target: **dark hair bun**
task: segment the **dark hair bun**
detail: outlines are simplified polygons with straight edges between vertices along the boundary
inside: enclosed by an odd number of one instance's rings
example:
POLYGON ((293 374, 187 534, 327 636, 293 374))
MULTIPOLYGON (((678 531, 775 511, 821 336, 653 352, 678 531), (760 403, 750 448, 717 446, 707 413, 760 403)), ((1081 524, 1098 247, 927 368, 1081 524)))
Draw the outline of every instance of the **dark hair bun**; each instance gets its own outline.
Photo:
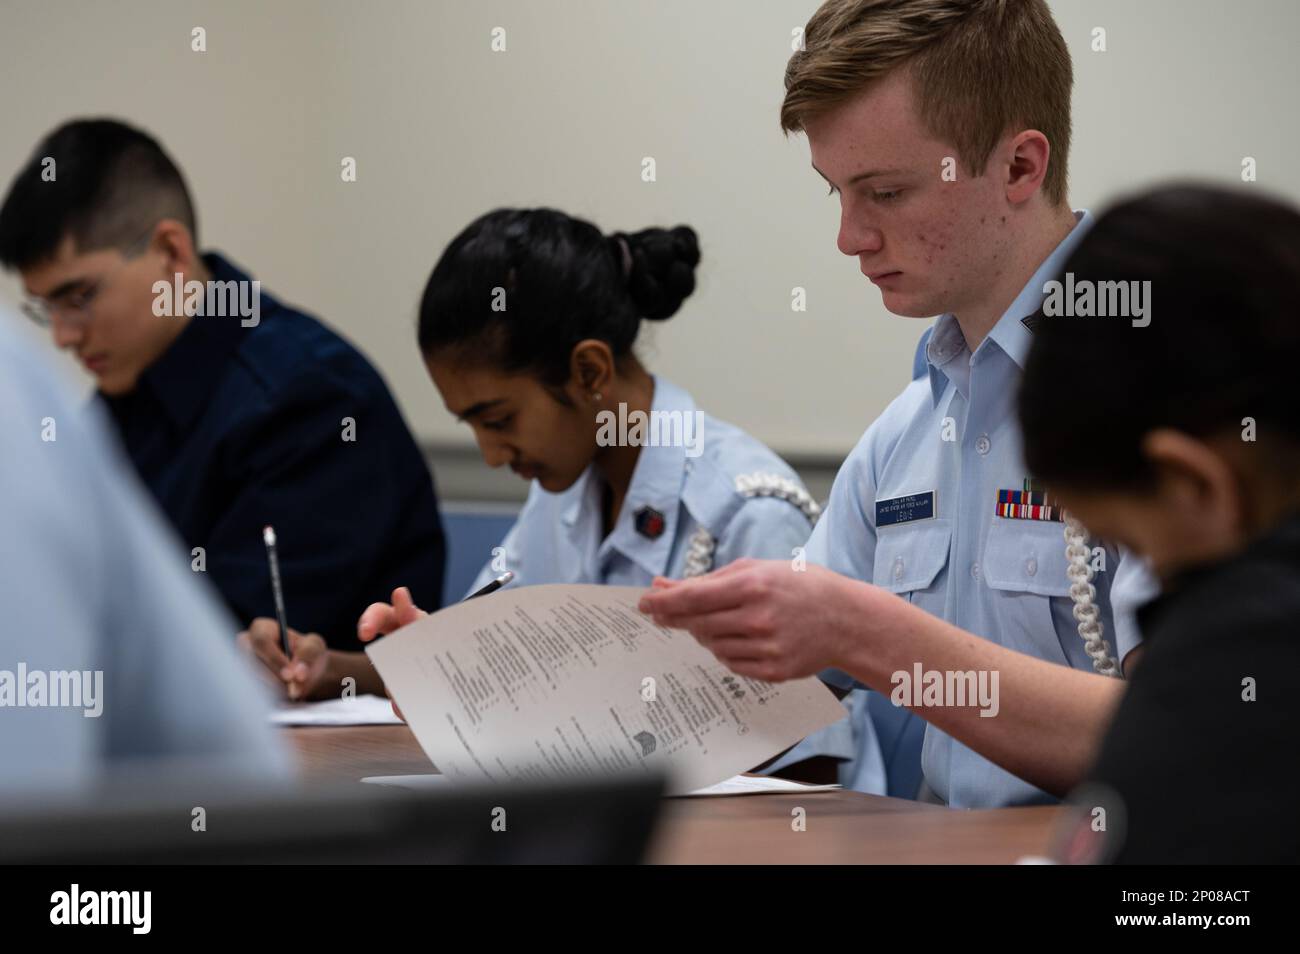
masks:
POLYGON ((631 234, 622 234, 631 254, 631 268, 627 278, 627 288, 640 317, 657 321, 668 319, 679 310, 683 302, 695 289, 695 269, 701 259, 696 232, 688 226, 680 225, 672 229, 650 228, 631 234))
POLYGON ((571 378, 573 345, 588 338, 605 341, 618 360, 631 355, 643 318, 662 321, 676 312, 695 286, 694 270, 700 257, 695 231, 683 225, 671 230, 649 229, 633 234, 606 234, 594 224, 548 208, 524 209, 500 208, 477 218, 452 240, 432 270, 421 301, 418 333, 421 349, 427 357, 452 347, 459 362, 473 361, 509 373, 529 373, 548 386, 561 387, 571 378), (507 310, 498 307, 502 290, 509 296, 507 310))

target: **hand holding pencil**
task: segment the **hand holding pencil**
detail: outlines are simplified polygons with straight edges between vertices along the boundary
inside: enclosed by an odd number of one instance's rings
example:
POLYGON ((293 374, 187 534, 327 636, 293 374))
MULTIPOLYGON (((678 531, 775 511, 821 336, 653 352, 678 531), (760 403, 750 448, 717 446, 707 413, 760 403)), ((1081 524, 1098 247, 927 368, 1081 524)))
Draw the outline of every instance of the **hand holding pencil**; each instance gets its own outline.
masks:
POLYGON ((237 636, 238 643, 251 652, 272 672, 278 675, 289 699, 298 700, 312 697, 325 679, 329 656, 328 648, 322 637, 316 634, 301 634, 288 626, 277 552, 277 538, 273 527, 269 525, 263 528, 263 538, 267 553, 272 593, 276 615, 275 619, 260 617, 253 620, 248 629, 237 636))

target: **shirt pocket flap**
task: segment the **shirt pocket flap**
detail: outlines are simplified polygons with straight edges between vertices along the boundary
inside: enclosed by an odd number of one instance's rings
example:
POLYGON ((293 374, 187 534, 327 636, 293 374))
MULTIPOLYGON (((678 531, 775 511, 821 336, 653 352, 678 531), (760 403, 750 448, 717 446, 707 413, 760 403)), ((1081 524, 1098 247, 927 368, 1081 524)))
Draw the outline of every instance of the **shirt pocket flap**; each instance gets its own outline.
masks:
POLYGON ((932 520, 918 525, 884 529, 878 534, 873 572, 875 584, 893 593, 900 593, 928 588, 948 560, 951 535, 951 529, 947 521, 932 520))
POLYGON ((983 561, 983 573, 989 587, 1000 590, 1024 592, 1051 597, 1068 596, 1070 583, 1066 573, 1068 564, 1064 534, 1065 525, 1061 522, 1024 520, 994 517, 990 528, 983 561))

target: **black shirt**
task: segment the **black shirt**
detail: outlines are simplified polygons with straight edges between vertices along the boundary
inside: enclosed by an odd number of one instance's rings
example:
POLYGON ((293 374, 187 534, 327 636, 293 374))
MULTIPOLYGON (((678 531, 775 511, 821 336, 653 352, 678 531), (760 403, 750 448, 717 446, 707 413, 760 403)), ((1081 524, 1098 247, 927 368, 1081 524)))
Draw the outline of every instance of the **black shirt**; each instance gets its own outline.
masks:
POLYGON ((1091 777, 1123 807, 1122 831, 1112 827, 1114 860, 1123 863, 1263 863, 1300 861, 1300 581, 1300 516, 1292 517, 1228 561, 1180 574, 1160 597, 1138 611, 1145 649, 1103 744, 1091 777))
MULTIPOLYGON (((202 547, 207 574, 242 625, 256 616, 275 616, 262 529, 274 525, 288 622, 295 630, 319 632, 333 649, 357 650, 356 619, 371 601, 388 600, 394 587, 408 585, 418 605, 431 610, 439 604, 446 553, 432 477, 383 380, 358 350, 315 319, 262 293, 258 324, 236 316, 196 315, 128 395, 104 398, 135 468, 190 548, 202 547)), ((248 281, 248 276, 214 253, 203 256, 214 281, 248 281)))

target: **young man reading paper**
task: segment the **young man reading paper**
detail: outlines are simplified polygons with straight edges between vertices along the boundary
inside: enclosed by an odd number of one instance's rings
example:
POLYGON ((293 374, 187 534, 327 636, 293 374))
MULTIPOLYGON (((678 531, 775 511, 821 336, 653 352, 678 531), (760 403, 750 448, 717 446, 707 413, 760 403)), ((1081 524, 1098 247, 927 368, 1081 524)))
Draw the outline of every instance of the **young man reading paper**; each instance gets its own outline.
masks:
POLYGON ((1036 314, 1049 282, 1092 222, 1088 214, 1072 211, 1066 193, 1072 75, 1069 52, 1043 0, 830 0, 814 14, 787 69, 782 128, 807 133, 813 166, 841 201, 840 252, 856 258, 892 314, 917 317, 941 314, 926 348, 928 373, 908 386, 872 425, 842 467, 807 549, 808 565, 746 560, 690 582, 659 581, 640 606, 662 624, 687 629, 738 674, 777 681, 818 673, 835 685, 865 684, 928 720, 922 763, 928 788, 953 807, 985 807, 1046 801, 1079 781, 1125 685, 1116 675, 1139 654, 1137 631, 1111 610, 1112 590, 1146 584, 1141 564, 1093 541, 1088 543, 1095 588, 1085 619, 1095 615, 1108 641, 1081 639, 1067 576, 1065 525, 1028 479, 1015 420, 1015 395, 1036 314))

